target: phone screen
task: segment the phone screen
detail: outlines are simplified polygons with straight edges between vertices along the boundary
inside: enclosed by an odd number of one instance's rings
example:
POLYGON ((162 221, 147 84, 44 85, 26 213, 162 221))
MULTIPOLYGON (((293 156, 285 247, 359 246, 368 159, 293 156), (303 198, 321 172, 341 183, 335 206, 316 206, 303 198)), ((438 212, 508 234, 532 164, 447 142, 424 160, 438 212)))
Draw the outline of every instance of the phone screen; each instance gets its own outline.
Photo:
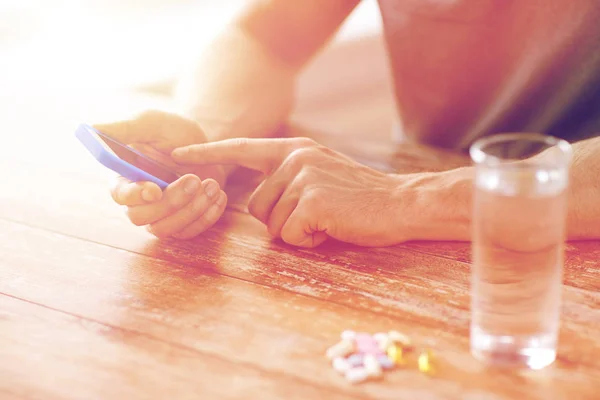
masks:
POLYGON ((141 169, 146 172, 163 181, 170 184, 179 178, 179 175, 167 167, 156 161, 151 159, 134 149, 98 132, 94 132, 94 133, 107 150, 111 152, 124 161, 141 169))

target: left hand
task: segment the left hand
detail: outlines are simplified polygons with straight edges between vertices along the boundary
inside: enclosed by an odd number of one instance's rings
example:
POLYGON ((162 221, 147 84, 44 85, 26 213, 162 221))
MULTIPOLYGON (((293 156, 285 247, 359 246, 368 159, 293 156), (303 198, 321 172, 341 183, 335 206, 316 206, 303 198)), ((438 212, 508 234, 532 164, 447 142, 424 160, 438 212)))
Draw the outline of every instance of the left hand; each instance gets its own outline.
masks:
POLYGON ((240 138, 183 147, 175 150, 171 155, 178 164, 232 164, 257 170, 266 174, 266 178, 252 194, 248 206, 250 213, 265 224, 271 234, 289 244, 304 247, 316 247, 329 237, 342 241, 365 246, 386 246, 406 240, 398 223, 403 216, 401 212, 402 202, 397 199, 398 177, 373 170, 341 154, 305 138, 275 139, 246 139, 240 138))

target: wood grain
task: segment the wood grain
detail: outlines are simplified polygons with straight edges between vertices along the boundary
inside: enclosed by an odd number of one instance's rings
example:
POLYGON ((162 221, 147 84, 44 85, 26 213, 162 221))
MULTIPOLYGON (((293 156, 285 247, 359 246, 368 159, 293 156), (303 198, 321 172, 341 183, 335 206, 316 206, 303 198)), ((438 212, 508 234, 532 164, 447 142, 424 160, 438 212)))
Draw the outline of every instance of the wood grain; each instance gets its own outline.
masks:
MULTIPOLYGON (((494 373, 484 369, 467 354, 466 334, 446 329, 451 323, 430 324, 415 311, 392 318, 359 304, 343 306, 334 301, 324 301, 302 291, 294 293, 294 289, 278 290, 267 282, 260 284, 222 276, 214 264, 198 260, 193 264, 169 262, 10 223, 0 223, 0 232, 11 232, 12 243, 2 236, 0 268, 4 277, 0 287, 0 292, 76 316, 169 344, 223 359, 234 364, 257 365, 262 372, 276 374, 272 379, 279 380, 278 372, 324 388, 334 388, 345 395, 358 394, 380 398, 416 398, 431 378, 419 374, 414 367, 389 374, 384 381, 352 388, 333 372, 323 357, 324 348, 336 341, 341 330, 348 328, 373 332, 395 328, 409 333, 419 346, 433 347, 439 358, 439 372, 435 378, 435 387, 428 390, 430 398, 452 398, 490 391, 497 393, 495 398, 547 398, 549 392, 563 396, 575 389, 584 398, 592 393, 593 386, 585 383, 600 378, 597 358, 589 356, 599 350, 592 337, 599 335, 597 325, 581 326, 581 321, 565 327, 566 342, 562 347, 569 352, 554 368, 539 374, 494 373), (58 246, 71 251, 60 255, 55 251, 58 246), (555 385, 547 384, 551 378, 555 385)), ((316 281, 326 274, 314 272, 316 281)), ((247 265, 241 259, 237 268, 243 268, 247 265)), ((263 263, 264 268, 270 268, 270 263, 263 263)))
MULTIPOLYGON (((247 214, 232 211, 205 237, 188 242, 154 240, 143 230, 128 223, 106 194, 106 188, 92 176, 56 174, 24 165, 6 178, 13 189, 0 198, 0 218, 21 223, 7 222, 0 224, 3 279, 0 292, 159 339, 208 352, 226 352, 232 362, 255 363, 268 371, 282 369, 296 377, 347 391, 347 385, 334 375, 322 357, 323 349, 335 341, 340 331, 349 327, 373 331, 388 329, 392 326, 419 338, 423 345, 434 347, 445 365, 430 395, 445 398, 490 390, 503 399, 518 395, 533 398, 541 393, 566 394, 576 386, 582 396, 588 395, 586 382, 599 374, 596 360, 599 313, 597 292, 566 287, 565 316, 559 360, 553 381, 562 385, 536 386, 535 379, 526 385, 516 384, 517 375, 505 375, 511 389, 504 389, 505 380, 497 387, 494 383, 499 376, 482 370, 468 354, 468 263, 428 254, 421 246, 417 252, 408 245, 382 249, 359 249, 339 243, 312 251, 294 249, 269 238, 261 224, 247 214), (241 356, 231 344, 244 342, 244 333, 252 337, 241 356), (481 374, 481 379, 461 383, 458 389, 454 378, 481 374), (40 178, 35 186, 16 185, 31 175, 40 178), (298 356, 293 351, 303 352, 302 360, 287 361, 298 356), (50 198, 42 199, 36 192, 51 193, 50 198), (259 343, 268 343, 277 352, 271 352, 259 343), (63 248, 66 252, 59 255, 56 248, 63 248), (205 325, 212 334, 206 336, 205 325)), ((407 385, 405 376, 385 380, 387 385, 372 385, 373 389, 359 388, 357 393, 383 398, 414 398, 424 383, 418 374, 407 385)))
POLYGON ((40 399, 153 399, 172 398, 183 399, 216 398, 236 399, 249 397, 269 399, 294 398, 299 399, 325 397, 334 399, 351 398, 328 388, 301 381, 276 371, 267 372, 254 366, 230 361, 217 354, 209 354, 187 347, 168 343, 118 327, 101 323, 7 296, 0 296, 0 340, 3 344, 0 348, 0 394, 3 390, 13 398, 40 399))
MULTIPOLYGON (((334 242, 313 250, 296 249, 271 238, 262 224, 246 213, 245 202, 257 176, 243 171, 235 178, 226 215, 210 232, 192 241, 161 241, 128 222, 122 210, 111 201, 106 180, 114 175, 98 166, 71 136, 76 123, 88 116, 148 106, 152 98, 119 98, 119 106, 107 107, 106 100, 84 105, 76 101, 52 102, 32 113, 26 95, 10 102, 12 108, 2 109, 0 128, 10 133, 10 145, 0 150, 0 397, 33 399, 270 398, 475 399, 595 399, 600 388, 600 245, 596 242, 568 243, 565 265, 564 300, 558 361, 550 368, 540 372, 494 370, 483 367, 468 353, 470 248, 468 243, 410 243, 381 249, 364 249, 334 242), (352 387, 331 369, 323 354, 345 328, 373 332, 394 328, 408 333, 420 347, 432 347, 438 356, 437 373, 431 378, 415 371, 413 353, 408 367, 390 373, 382 380, 352 387)), ((364 89, 361 93, 302 111, 289 135, 309 136, 378 169, 398 172, 435 171, 467 165, 467 157, 406 143, 393 144, 385 131, 393 122, 388 92, 364 89)))

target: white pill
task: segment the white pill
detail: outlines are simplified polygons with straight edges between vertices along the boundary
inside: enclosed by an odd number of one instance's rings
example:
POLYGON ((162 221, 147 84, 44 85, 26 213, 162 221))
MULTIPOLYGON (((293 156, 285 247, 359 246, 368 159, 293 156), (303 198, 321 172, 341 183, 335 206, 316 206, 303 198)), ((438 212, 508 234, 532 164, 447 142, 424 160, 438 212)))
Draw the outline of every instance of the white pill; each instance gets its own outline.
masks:
POLYGON ((384 340, 388 339, 388 334, 379 332, 379 333, 374 334, 373 337, 378 343, 384 340))
POLYGON ((362 382, 368 379, 369 375, 369 372, 365 369, 367 368, 360 367, 356 368, 353 368, 347 371, 345 375, 345 377, 349 382, 353 383, 357 383, 362 382))
POLYGON ((382 350, 383 352, 387 352, 387 349, 394 343, 388 336, 384 336, 386 337, 379 341, 378 340, 378 345, 381 351, 382 350))
POLYGON ((390 339, 394 342, 401 345, 405 347, 410 347, 412 344, 411 340, 405 335, 397 331, 390 331, 388 334, 390 339))
POLYGON ((364 367, 367 371, 369 375, 370 376, 374 377, 378 377, 382 375, 382 369, 380 364, 379 361, 375 355, 369 354, 364 356, 364 367))
POLYGON ((342 340, 354 340, 356 337, 356 332, 351 330, 346 330, 342 332, 341 337, 342 340))
POLYGON ((327 349, 326 353, 326 357, 331 360, 338 357, 343 357, 353 352, 354 348, 354 342, 347 340, 343 340, 327 349))
POLYGON ((334 358, 332 363, 334 370, 338 372, 343 374, 344 373, 351 369, 351 365, 346 358, 341 357, 337 357, 335 358, 334 358))

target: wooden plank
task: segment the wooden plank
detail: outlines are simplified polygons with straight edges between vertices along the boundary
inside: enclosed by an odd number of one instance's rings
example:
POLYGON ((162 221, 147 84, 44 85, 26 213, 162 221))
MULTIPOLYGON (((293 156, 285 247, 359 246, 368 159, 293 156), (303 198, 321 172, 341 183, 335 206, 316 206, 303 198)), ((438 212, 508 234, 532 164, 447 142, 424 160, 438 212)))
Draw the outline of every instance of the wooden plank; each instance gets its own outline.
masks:
MULTIPOLYGON (((592 291, 597 291, 600 287, 600 241, 573 241, 565 243, 565 255, 564 282, 568 285, 577 288, 592 291)), ((420 251, 426 254, 433 254, 440 257, 465 263, 471 263, 471 250, 470 243, 444 242, 414 242, 407 245, 412 249, 420 251)))
POLYGON ((156 399, 169 398, 186 399, 209 398, 231 399, 248 398, 274 399, 289 398, 299 399, 314 398, 348 399, 352 397, 296 379, 278 371, 265 371, 246 364, 233 362, 215 354, 209 354, 190 348, 175 345, 127 330, 78 317, 6 296, 0 295, 0 360, 0 391, 13 398, 44 399, 156 399))
MULTIPOLYGON (((0 196, 0 217, 44 228, 164 259, 192 262, 199 257, 212 261, 223 256, 223 251, 229 257, 251 260, 255 268, 241 270, 224 266, 221 272, 253 281, 257 279, 279 281, 277 266, 293 276, 309 276, 315 267, 328 270, 336 281, 346 283, 337 289, 325 281, 318 290, 326 297, 345 299, 342 294, 349 290, 356 290, 356 295, 366 306, 389 311, 389 304, 395 303, 406 310, 421 309, 420 313, 444 320, 449 318, 458 322, 466 329, 468 321, 468 295, 469 265, 463 262, 455 262, 414 251, 412 244, 381 249, 362 249, 337 243, 314 251, 295 249, 270 238, 261 224, 249 216, 228 214, 220 224, 196 241, 188 242, 155 241, 146 231, 129 223, 109 197, 106 187, 101 182, 89 181, 85 178, 75 180, 62 178, 53 172, 40 171, 34 172, 25 167, 15 171, 3 180, 13 190, 0 196), (383 289, 361 296, 363 282, 358 277, 375 275, 389 282, 403 282, 404 286, 393 292, 383 289), (30 176, 38 176, 36 186, 20 185, 30 176), (451 302, 442 308, 437 306, 449 294, 451 302), (52 193, 51 197, 43 199, 37 193, 52 193), (262 267, 262 263, 272 263, 274 270, 262 267), (425 303, 419 299, 418 293, 428 299, 425 303), (431 293, 432 285, 436 291, 431 293)), ((582 288, 581 282, 568 280, 577 276, 578 260, 567 259, 566 284, 582 288)), ((435 243, 426 246, 438 255, 451 254, 447 249, 453 244, 435 243)), ((600 275, 589 274, 585 278, 589 289, 600 287, 600 275)), ((293 286, 299 284, 298 280, 290 278, 286 284, 293 286)))
POLYGON ((39 171, 34 173, 23 167, 7 177, 5 183, 14 189, 0 197, 0 217, 123 249, 174 262, 194 264, 200 261, 215 263, 219 261, 219 273, 254 282, 272 284, 298 292, 312 291, 315 296, 397 315, 407 312, 417 312, 420 316, 442 321, 453 320, 455 328, 466 332, 468 325, 468 265, 438 258, 401 248, 363 249, 336 243, 314 250, 297 249, 270 238, 262 224, 249 215, 238 213, 227 213, 219 224, 195 241, 157 241, 143 229, 133 226, 111 200, 106 188, 101 182, 70 178, 66 179, 52 172, 39 171), (35 186, 18 184, 33 175, 39 176, 35 186), (364 291, 366 282, 386 284, 372 286, 370 291, 364 291), (315 271, 328 271, 326 276, 315 276, 315 271), (43 199, 37 193, 46 193, 52 196, 43 199), (307 278, 313 282, 309 289, 305 282, 307 278), (346 295, 349 291, 355 293, 351 299, 346 295))
MULTIPOLYGON (((489 371, 478 364, 468 353, 466 334, 454 332, 452 320, 430 326, 425 318, 422 324, 417 309, 411 316, 394 318, 360 307, 351 307, 314 299, 310 290, 313 283, 306 278, 303 294, 296 294, 223 276, 218 273, 221 265, 231 261, 226 257, 209 262, 199 259, 193 265, 164 261, 8 222, 0 222, 0 292, 128 332, 127 337, 138 335, 194 351, 235 364, 255 365, 266 374, 280 374, 345 394, 394 399, 415 399, 426 395, 430 398, 463 398, 486 393, 494 398, 546 398, 551 393, 559 394, 576 393, 583 399, 595 390, 592 382, 600 378, 599 344, 596 338, 600 332, 597 324, 571 321, 564 326, 560 360, 554 368, 538 373, 489 371), (394 328, 407 332, 414 338, 417 345, 434 347, 439 359, 437 375, 433 378, 416 373, 414 356, 410 358, 410 367, 389 374, 384 381, 351 388, 333 372, 323 357, 324 348, 336 341, 340 331, 347 328, 374 332, 394 328)), ((589 301, 582 297, 575 302, 567 296, 567 308, 583 311, 581 317, 593 315, 589 301)), ((88 357, 98 357, 102 354, 115 354, 94 346, 88 357)), ((180 374, 201 374, 198 370, 184 365, 180 374)), ((364 291, 380 283, 364 281, 364 291)), ((54 343, 53 336, 43 336, 45 343, 54 343)), ((238 259, 238 267, 244 269, 246 260, 238 259)), ((288 385, 279 375, 273 379, 288 385)), ((273 387, 273 398, 281 393, 273 387)), ((64 350, 65 357, 71 358, 68 350, 64 350)), ((145 386, 145 380, 140 378, 139 384, 145 386)), ((352 291, 345 294, 352 299, 352 291)), ((16 336, 26 336, 24 331, 16 336)))

